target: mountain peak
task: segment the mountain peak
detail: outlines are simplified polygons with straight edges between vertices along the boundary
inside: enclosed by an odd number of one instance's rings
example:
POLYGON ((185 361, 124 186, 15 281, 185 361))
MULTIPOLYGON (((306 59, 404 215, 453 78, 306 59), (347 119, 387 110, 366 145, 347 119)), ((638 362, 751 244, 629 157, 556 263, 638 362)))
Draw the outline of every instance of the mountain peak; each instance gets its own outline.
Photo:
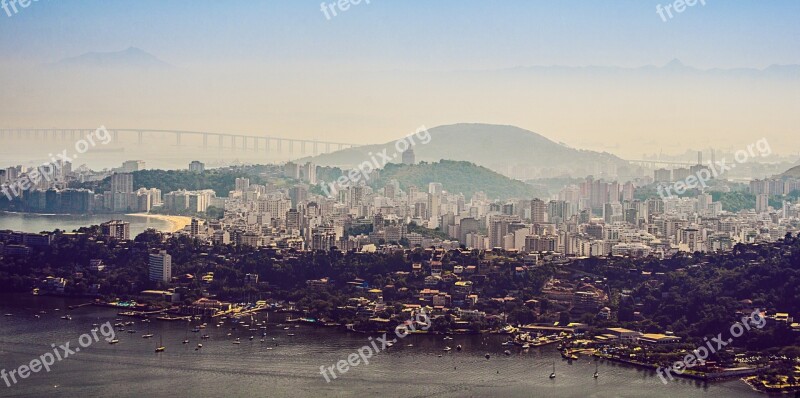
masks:
POLYGON ((66 67, 85 67, 107 69, 168 69, 173 67, 171 65, 161 60, 157 57, 137 47, 131 46, 123 50, 107 52, 89 52, 73 57, 66 58, 51 65, 53 66, 66 67))
POLYGON ((686 65, 683 63, 677 58, 673 58, 673 59, 664 65, 663 68, 675 69, 680 68, 686 68, 686 65))

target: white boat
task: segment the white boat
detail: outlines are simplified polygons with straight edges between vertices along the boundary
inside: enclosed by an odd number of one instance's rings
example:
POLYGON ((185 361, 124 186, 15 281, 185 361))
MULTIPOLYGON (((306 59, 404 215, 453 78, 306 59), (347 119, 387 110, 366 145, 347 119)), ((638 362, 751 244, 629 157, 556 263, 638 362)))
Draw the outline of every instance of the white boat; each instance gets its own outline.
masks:
POLYGON ((555 362, 553 362, 553 370, 549 377, 550 379, 554 379, 556 377, 555 368, 555 362))
POLYGON ((119 343, 119 340, 115 339, 112 340, 108 343, 111 344, 111 345, 119 343))
POLYGON ((452 350, 452 348, 450 347, 445 347, 443 350, 443 351, 448 352, 452 350))

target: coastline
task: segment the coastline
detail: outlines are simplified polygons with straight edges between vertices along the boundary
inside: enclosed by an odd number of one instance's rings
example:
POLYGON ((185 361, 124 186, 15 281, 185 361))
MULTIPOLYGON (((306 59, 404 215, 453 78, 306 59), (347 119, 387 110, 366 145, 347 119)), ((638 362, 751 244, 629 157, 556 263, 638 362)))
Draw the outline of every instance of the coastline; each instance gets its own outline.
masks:
POLYGON ((191 223, 192 217, 184 216, 162 215, 158 214, 142 213, 131 213, 129 214, 125 214, 126 216, 135 217, 143 217, 163 221, 169 222, 171 226, 169 232, 173 233, 181 230, 191 223))

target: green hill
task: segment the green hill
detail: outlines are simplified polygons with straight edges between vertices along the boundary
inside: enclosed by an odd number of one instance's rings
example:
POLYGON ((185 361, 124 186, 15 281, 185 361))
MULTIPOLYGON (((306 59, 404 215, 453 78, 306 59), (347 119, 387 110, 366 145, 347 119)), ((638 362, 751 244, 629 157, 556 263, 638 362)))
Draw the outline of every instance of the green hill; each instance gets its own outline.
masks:
POLYGON ((544 195, 542 190, 526 183, 508 178, 484 167, 463 161, 442 160, 438 162, 430 163, 423 162, 415 165, 387 164, 381 172, 378 179, 369 184, 378 189, 384 186, 391 180, 397 180, 404 191, 409 185, 414 185, 425 192, 429 183, 434 182, 441 182, 446 191, 454 193, 463 193, 468 200, 474 192, 482 191, 492 198, 504 199, 511 198, 531 198, 544 195))

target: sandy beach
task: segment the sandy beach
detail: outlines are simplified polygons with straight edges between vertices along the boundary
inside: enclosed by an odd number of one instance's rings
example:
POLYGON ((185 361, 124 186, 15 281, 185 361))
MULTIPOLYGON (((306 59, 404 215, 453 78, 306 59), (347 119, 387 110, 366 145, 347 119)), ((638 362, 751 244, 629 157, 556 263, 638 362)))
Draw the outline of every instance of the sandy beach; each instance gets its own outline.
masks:
POLYGON ((191 223, 192 218, 187 216, 181 216, 165 215, 145 213, 132 213, 130 214, 126 214, 126 216, 137 217, 145 217, 169 222, 171 226, 169 232, 175 232, 181 230, 185 227, 191 223))

